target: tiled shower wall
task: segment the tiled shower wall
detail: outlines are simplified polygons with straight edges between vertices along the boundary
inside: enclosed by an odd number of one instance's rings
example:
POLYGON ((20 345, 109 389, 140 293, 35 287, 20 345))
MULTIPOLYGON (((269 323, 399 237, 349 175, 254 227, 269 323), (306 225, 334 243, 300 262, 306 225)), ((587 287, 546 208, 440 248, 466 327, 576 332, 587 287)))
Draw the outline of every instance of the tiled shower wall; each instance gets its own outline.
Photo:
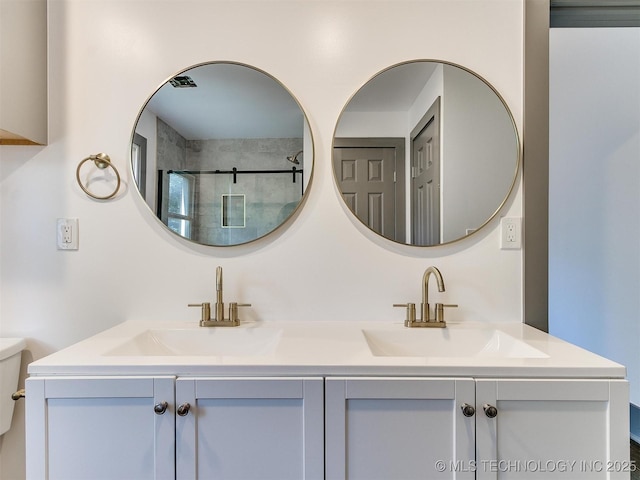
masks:
POLYGON ((201 243, 220 245, 244 243, 260 237, 276 228, 294 211, 302 198, 303 188, 302 163, 295 165, 287 160, 286 156, 293 156, 303 148, 303 138, 214 139, 208 140, 186 140, 164 122, 158 119, 158 169, 181 169, 206 172, 239 170, 237 175, 225 173, 203 173, 194 175, 195 189, 193 239, 201 243), (234 207, 223 208, 223 199, 226 195, 237 201, 234 207), (275 170, 287 170, 287 173, 267 173, 275 170), (265 173, 245 173, 249 171, 265 173))
POLYGON ((304 147, 302 138, 266 138, 262 139, 220 139, 187 142, 187 164, 189 169, 216 170, 228 171, 236 168, 239 173, 235 177, 231 174, 203 174, 198 176, 196 191, 197 205, 196 209, 195 236, 200 243, 220 245, 244 243, 260 237, 274 229, 294 211, 302 198, 303 184, 302 173, 293 174, 293 167, 301 172, 303 165, 295 165, 287 160, 287 156, 294 155, 304 147), (223 195, 236 195, 241 204, 231 211, 222 210, 223 195), (290 169, 292 173, 241 173, 247 171, 269 171, 290 169), (228 222, 222 221, 226 211, 231 217, 228 222))

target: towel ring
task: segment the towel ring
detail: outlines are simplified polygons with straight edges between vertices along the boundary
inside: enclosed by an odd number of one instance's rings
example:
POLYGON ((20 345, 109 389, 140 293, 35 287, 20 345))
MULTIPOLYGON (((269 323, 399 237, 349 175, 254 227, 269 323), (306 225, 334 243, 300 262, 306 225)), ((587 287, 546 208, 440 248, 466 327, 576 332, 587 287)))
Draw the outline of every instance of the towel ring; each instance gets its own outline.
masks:
POLYGON ((84 192, 89 196, 95 199, 101 200, 105 200, 113 198, 119 190, 121 185, 121 179, 118 170, 112 163, 109 156, 104 153, 98 153, 98 154, 87 157, 79 163, 76 172, 76 178, 79 185, 84 192), (104 196, 100 196, 96 195, 89 190, 88 187, 83 184, 80 178, 80 170, 84 163, 90 160, 93 161, 97 168, 103 170, 109 167, 113 170, 116 176, 117 182, 116 186, 113 192, 104 196))

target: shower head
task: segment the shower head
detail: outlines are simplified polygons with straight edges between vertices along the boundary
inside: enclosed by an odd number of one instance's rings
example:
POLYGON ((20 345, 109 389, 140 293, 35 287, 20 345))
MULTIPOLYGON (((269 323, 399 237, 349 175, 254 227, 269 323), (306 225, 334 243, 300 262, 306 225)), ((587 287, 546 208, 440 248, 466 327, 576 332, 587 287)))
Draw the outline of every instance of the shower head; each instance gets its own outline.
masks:
POLYGON ((297 157, 302 153, 303 153, 302 149, 301 151, 299 151, 294 155, 287 156, 286 159, 290 162, 296 164, 300 164, 300 162, 297 157))

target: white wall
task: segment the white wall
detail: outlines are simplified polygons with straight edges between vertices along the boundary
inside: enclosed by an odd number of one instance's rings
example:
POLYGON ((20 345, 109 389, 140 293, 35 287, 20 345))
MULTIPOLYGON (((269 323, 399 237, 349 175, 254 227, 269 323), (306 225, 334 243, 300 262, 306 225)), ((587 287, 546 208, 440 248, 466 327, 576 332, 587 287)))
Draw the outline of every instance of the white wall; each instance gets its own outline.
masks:
POLYGON ((549 240, 549 332, 627 366, 632 404, 640 405, 640 28, 550 29, 550 175, 549 240))
POLYGON ((487 85, 461 69, 446 65, 444 69, 444 91, 442 108, 442 141, 442 237, 445 242, 464 236, 467 230, 480 228, 495 212, 512 185, 517 165, 515 161, 519 147, 513 134, 513 123, 496 95, 487 85), (476 108, 472 111, 467 107, 471 101, 476 108))
MULTIPOLYGON (((340 1, 226 1, 60 0, 49 2, 49 36, 50 144, 46 147, 1 147, 0 334, 28 337, 31 358, 38 358, 126 320, 177 319, 196 322, 200 313, 185 305, 214 298, 214 269, 219 264, 225 268, 225 299, 252 303, 247 319, 318 321, 330 319, 400 321, 403 315, 392 303, 420 300, 422 274, 428 265, 439 266, 448 285, 442 301, 461 305, 447 314, 451 320, 522 321, 522 251, 500 251, 495 219, 486 230, 453 245, 429 249, 397 245, 373 235, 349 215, 334 185, 331 162, 331 140, 337 118, 348 99, 370 77, 387 66, 412 59, 443 59, 469 67, 491 82, 506 99, 520 127, 522 116, 523 1, 506 0, 340 1), (134 121, 145 100, 164 79, 187 66, 209 60, 231 60, 251 64, 272 74, 289 88, 306 110, 315 139, 315 174, 305 205, 290 224, 266 239, 241 247, 205 248, 182 241, 164 230, 135 191, 128 166, 129 142, 134 121), (116 200, 99 203, 88 198, 75 183, 75 167, 87 154, 107 152, 128 183, 116 200), (80 218, 80 250, 73 252, 55 250, 55 224, 58 217, 80 218)), ((19 478, 23 473, 22 406, 11 431, 2 441, 0 478, 19 478)), ((521 196, 518 188, 503 214, 521 216, 521 196)))

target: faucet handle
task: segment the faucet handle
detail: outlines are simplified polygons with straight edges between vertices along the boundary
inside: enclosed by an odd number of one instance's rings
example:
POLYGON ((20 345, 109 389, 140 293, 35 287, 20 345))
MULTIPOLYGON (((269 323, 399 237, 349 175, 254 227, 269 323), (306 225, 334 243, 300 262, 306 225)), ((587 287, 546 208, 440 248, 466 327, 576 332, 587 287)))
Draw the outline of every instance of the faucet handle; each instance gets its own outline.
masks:
POLYGON ((415 303, 408 303, 406 304, 393 304, 393 307, 406 307, 405 326, 410 326, 416 322, 416 308, 415 303))
POLYGON ((443 322, 444 324, 444 308, 455 308, 459 306, 456 304, 448 304, 436 303, 435 308, 436 306, 436 316, 435 321, 438 322, 443 322))
POLYGON ((188 304, 188 307, 201 307, 201 323, 204 322, 210 321, 212 319, 210 318, 211 312, 210 303, 208 302, 203 302, 205 303, 195 304, 188 304))
POLYGON ((236 302, 230 302, 229 305, 229 321, 235 323, 239 323, 238 311, 238 307, 249 307, 252 305, 250 304, 240 304, 236 302))

